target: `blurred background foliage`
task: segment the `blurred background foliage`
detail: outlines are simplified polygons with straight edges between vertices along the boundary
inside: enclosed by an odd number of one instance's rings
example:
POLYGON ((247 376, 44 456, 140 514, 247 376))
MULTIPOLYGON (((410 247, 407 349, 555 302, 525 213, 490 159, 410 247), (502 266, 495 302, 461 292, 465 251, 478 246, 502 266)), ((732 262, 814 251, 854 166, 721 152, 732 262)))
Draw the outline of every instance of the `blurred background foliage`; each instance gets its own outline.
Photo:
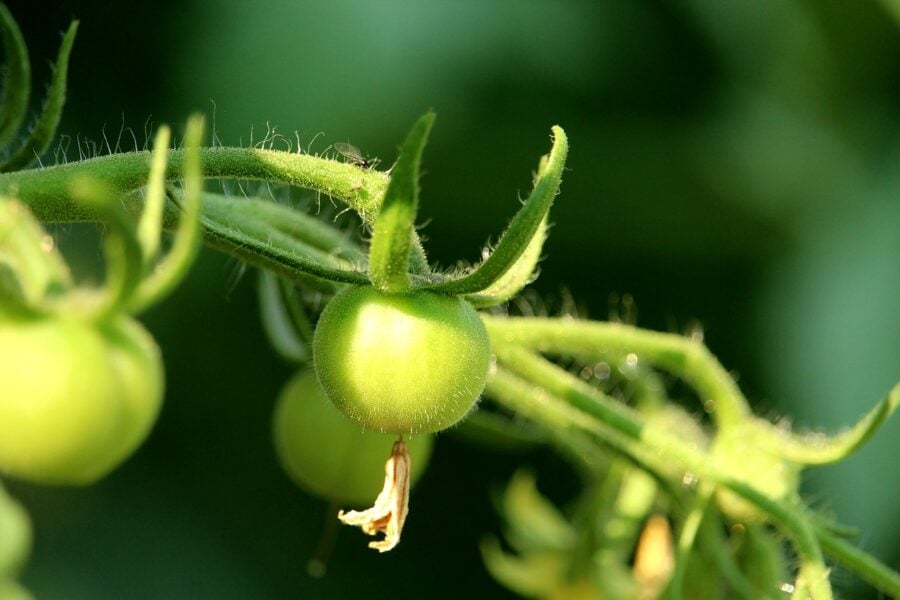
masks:
MULTIPOLYGON (((566 128, 573 147, 535 295, 552 309, 570 294, 579 314, 601 319, 624 312, 643 327, 679 332, 699 322, 711 347, 765 416, 789 416, 800 427, 833 429, 853 422, 899 378, 900 355, 900 8, 895 0, 751 0, 422 1, 163 0, 119 4, 103 0, 15 1, 8 3, 30 46, 36 81, 45 81, 62 31, 73 16, 82 20, 71 67, 69 100, 61 131, 70 137, 69 157, 78 156, 74 140, 115 141, 124 122, 144 145, 146 122, 182 124, 191 110, 215 111, 216 134, 227 145, 258 142, 270 125, 316 152, 336 141, 350 141, 388 166, 407 127, 428 107, 440 115, 425 160, 421 214, 431 258, 445 265, 478 259, 482 246, 511 216, 556 122, 566 128)), ((272 402, 292 371, 267 347, 256 316, 254 281, 233 260, 205 251, 186 285, 144 319, 162 346, 168 371, 166 408, 150 441, 125 467, 92 488, 51 490, 22 485, 10 487, 33 513, 37 547, 23 580, 41 598, 409 598, 506 597, 481 566, 476 541, 499 527, 489 497, 521 462, 537 466, 541 487, 564 503, 578 487, 573 474, 550 455, 490 456, 445 434, 418 489, 401 548, 387 556, 373 554, 356 531, 343 531, 325 579, 310 579, 303 568, 317 542, 328 508, 294 488, 275 463, 269 433, 272 402)), ((864 450, 840 465, 810 472, 803 492, 813 503, 862 528, 861 545, 895 567, 900 563, 900 482, 897 465, 900 422, 894 418, 864 450)), ((89 262, 99 255, 95 246, 79 246, 80 227, 60 226, 53 231, 89 262)), ((837 568, 835 578, 843 595, 866 594, 851 577, 837 568)))

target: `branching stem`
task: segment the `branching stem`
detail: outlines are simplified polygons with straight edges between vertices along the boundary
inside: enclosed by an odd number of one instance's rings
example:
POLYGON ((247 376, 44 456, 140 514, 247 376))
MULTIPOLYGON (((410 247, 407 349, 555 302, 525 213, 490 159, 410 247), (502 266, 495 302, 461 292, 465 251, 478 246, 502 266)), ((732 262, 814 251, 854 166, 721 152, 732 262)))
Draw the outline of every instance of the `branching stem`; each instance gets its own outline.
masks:
POLYGON ((668 463, 711 483, 729 489, 765 512, 792 541, 801 561, 798 580, 805 584, 815 600, 830 600, 832 596, 821 548, 816 537, 811 520, 802 508, 770 498, 717 468, 704 451, 656 427, 649 427, 640 421, 638 415, 627 415, 622 411, 611 411, 607 401, 598 391, 585 389, 576 377, 525 349, 509 342, 509 337, 498 335, 498 327, 489 325, 493 348, 501 366, 507 365, 523 383, 517 388, 510 386, 504 390, 505 381, 495 382, 487 388, 489 393, 500 398, 513 410, 527 408, 529 416, 553 426, 582 429, 596 434, 612 446, 648 465, 660 465, 662 472, 668 470, 659 463, 668 463), (538 400, 526 398, 528 394, 535 396, 538 400))
POLYGON ((583 358, 602 358, 610 353, 623 354, 633 353, 639 360, 644 360, 678 375, 695 388, 720 428, 739 424, 751 415, 747 403, 731 376, 702 343, 683 336, 644 330, 620 323, 590 322, 561 318, 498 318, 485 316, 483 319, 493 339, 517 344, 545 353, 583 358))

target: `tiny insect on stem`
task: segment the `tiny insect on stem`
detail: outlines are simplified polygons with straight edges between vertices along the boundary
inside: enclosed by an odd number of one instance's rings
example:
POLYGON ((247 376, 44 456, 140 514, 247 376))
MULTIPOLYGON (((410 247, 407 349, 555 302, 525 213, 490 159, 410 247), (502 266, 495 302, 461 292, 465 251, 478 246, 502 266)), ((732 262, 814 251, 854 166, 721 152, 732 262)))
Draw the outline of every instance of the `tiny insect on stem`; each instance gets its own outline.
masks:
POLYGON ((379 159, 371 159, 363 155, 359 148, 349 143, 336 142, 332 146, 336 152, 348 160, 352 164, 359 166, 366 169, 373 168, 380 162, 379 159))

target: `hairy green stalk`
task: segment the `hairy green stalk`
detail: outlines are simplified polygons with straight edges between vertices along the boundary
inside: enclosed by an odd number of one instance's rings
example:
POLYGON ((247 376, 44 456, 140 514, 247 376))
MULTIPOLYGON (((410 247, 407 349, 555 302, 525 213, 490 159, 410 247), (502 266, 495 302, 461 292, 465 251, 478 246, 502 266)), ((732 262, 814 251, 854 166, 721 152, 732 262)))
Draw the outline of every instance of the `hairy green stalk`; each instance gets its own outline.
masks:
MULTIPOLYGON (((292 185, 321 192, 342 201, 359 213, 365 222, 370 223, 380 205, 389 177, 383 173, 328 159, 308 155, 250 148, 203 148, 200 153, 204 178, 257 180, 292 185)), ((46 222, 73 222, 98 221, 97 214, 71 201, 68 188, 73 178, 85 176, 104 181, 116 195, 125 196, 145 187, 150 172, 151 156, 149 152, 132 152, 101 157, 38 169, 0 174, 0 193, 16 196, 29 206, 39 220, 46 222)), ((166 181, 173 182, 184 177, 184 150, 173 150, 169 152, 166 181)), ((140 200, 133 198, 133 204, 138 205, 140 200)))

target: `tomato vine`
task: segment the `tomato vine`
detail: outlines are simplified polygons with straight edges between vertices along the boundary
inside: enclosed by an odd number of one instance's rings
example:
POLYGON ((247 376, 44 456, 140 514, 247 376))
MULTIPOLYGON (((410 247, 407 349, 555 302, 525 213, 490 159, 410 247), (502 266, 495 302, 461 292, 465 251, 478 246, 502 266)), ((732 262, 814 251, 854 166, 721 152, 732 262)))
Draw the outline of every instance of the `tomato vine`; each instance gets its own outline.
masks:
MULTIPOLYGON (((153 426, 163 397, 164 379, 160 349, 134 316, 163 299, 186 275, 201 242, 259 268, 262 321, 274 348, 299 368, 281 395, 272 423, 277 454, 290 477, 309 492, 336 501, 375 504, 369 510, 338 513, 342 521, 384 538, 369 545, 383 552, 398 545, 409 507, 409 489, 427 465, 434 434, 452 427, 489 446, 549 444, 585 473, 585 489, 573 518, 538 493, 533 475, 519 472, 499 501, 513 554, 489 537, 480 545, 486 566, 501 583, 524 595, 546 597, 613 590, 629 597, 682 597, 700 593, 694 555, 712 556, 714 584, 740 597, 775 597, 790 588, 795 598, 832 598, 826 554, 887 594, 900 595, 899 574, 842 538, 840 527, 805 504, 797 491, 803 468, 842 460, 865 442, 900 404, 898 385, 854 427, 833 437, 796 433, 755 416, 734 379, 699 340, 619 324, 578 319, 509 316, 503 308, 533 279, 545 239, 550 209, 559 192, 568 152, 568 138, 562 127, 551 127, 552 148, 537 164, 533 188, 483 262, 451 273, 433 266, 415 228, 419 199, 420 166, 435 116, 428 112, 413 124, 391 169, 379 172, 365 158, 345 153, 348 162, 308 154, 249 148, 202 147, 203 117, 189 119, 183 148, 172 148, 169 129, 159 130, 152 152, 119 153, 55 166, 26 169, 51 141, 64 104, 67 66, 78 23, 65 34, 38 126, 17 147, 9 144, 24 122, 31 85, 27 52, 14 19, 0 4, 0 27, 8 65, 0 115, 0 144, 6 144, 0 169, 0 474, 46 484, 85 485, 104 476, 134 453, 153 426), (240 198, 204 191, 203 179, 258 180, 310 189, 341 201, 357 213, 366 233, 358 239, 313 216, 260 199, 240 198), (102 222, 107 276, 102 286, 77 285, 42 222, 102 222), (619 364, 634 404, 572 373, 566 365, 619 364), (659 372, 678 377, 696 392, 712 425, 702 425, 668 399, 659 372), (785 581, 790 569, 778 536, 787 538, 798 558, 792 584, 785 581), (168 254, 160 252, 164 230, 174 234, 168 254)), ((0 489, 0 592, 26 593, 15 583, 31 545, 25 511, 0 489)))

